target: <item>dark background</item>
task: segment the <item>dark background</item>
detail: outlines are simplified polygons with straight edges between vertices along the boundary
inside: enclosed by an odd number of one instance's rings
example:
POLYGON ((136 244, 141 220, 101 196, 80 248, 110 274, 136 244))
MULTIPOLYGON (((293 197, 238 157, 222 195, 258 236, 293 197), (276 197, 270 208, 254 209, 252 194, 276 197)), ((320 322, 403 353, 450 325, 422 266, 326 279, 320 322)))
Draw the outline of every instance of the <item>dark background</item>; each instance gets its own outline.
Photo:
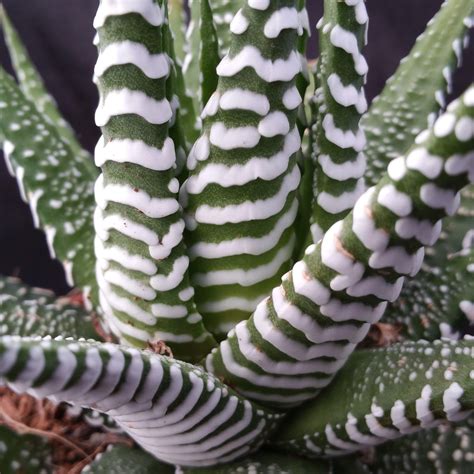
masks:
MULTIPOLYGON (((92 41, 94 34, 92 21, 99 0, 3 0, 3 4, 23 39, 50 92, 54 95, 63 114, 77 132, 81 142, 88 150, 92 150, 100 134, 92 121, 97 102, 97 92, 91 80, 96 54, 92 41)), ((51 288, 61 293, 68 289, 64 282, 63 272, 59 263, 49 258, 45 238, 41 231, 34 229, 28 206, 21 201, 15 181, 7 172, 4 161, 0 159, 0 274, 18 276, 31 284, 51 288)), ((401 58, 408 53, 416 38, 424 29, 426 24, 438 9, 443 0, 400 0, 396 1, 368 0, 367 5, 370 17, 369 42, 365 54, 370 67, 366 94, 370 100, 380 92, 386 80, 395 70, 401 58)), ((458 94, 473 80, 474 60, 472 45, 465 54, 465 63, 462 71, 456 74, 454 94, 458 94)), ((322 0, 308 0, 312 27, 321 16, 322 0)), ((0 63, 11 72, 11 67, 5 45, 0 38, 0 63)), ((317 53, 317 39, 314 34, 310 41, 310 55, 314 57, 317 53)))

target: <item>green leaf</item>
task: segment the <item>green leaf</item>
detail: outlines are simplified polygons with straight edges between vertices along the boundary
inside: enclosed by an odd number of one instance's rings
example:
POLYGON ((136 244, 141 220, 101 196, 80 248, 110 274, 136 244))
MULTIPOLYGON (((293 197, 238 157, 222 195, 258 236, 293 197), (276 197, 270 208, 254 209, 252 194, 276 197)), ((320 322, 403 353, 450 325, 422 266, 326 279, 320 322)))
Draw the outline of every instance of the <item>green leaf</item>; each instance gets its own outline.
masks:
POLYGON ((81 305, 73 302, 73 297, 66 296, 58 298, 50 291, 27 286, 15 278, 5 277, 0 277, 0 336, 7 335, 32 336, 65 336, 77 338, 100 339, 94 328, 92 317, 81 305))
POLYGON ((368 113, 364 116, 362 123, 367 139, 366 153, 368 161, 368 169, 366 175, 367 182, 373 184, 377 182, 391 160, 406 152, 413 142, 416 135, 427 126, 427 121, 432 124, 439 110, 444 106, 446 91, 450 92, 452 74, 461 60, 461 54, 468 28, 472 26, 472 15, 474 11, 472 0, 449 0, 444 2, 441 9, 428 25, 426 30, 417 40, 415 45, 407 57, 403 59, 394 75, 389 79, 383 91, 373 102, 368 113))
POLYGON ((0 134, 4 139, 3 148, 9 169, 17 178, 24 200, 29 202, 33 215, 34 224, 45 231, 51 254, 62 262, 69 285, 82 288, 91 298, 94 303, 96 295, 93 217, 94 205, 93 186, 94 177, 82 158, 77 156, 63 140, 56 130, 37 110, 32 102, 26 98, 14 81, 4 70, 0 68, 0 134))
POLYGON ((472 369, 474 358, 474 339, 460 341, 408 342, 380 349, 362 350, 354 353, 347 364, 338 374, 332 383, 314 400, 293 412, 271 443, 278 448, 309 456, 332 456, 353 452, 389 441, 417 431, 434 427, 447 420, 452 422, 464 419, 474 407, 474 381, 472 369))
MULTIPOLYGON (((324 461, 311 461, 299 457, 267 451, 258 453, 242 460, 221 466, 206 468, 183 468, 179 471, 185 474, 284 474, 288 473, 295 474, 330 474, 330 464, 324 461)), ((142 450, 129 448, 121 446, 116 446, 100 456, 82 472, 90 474, 108 474, 112 472, 116 474, 172 474, 176 472, 175 468, 161 463, 142 450)))
POLYGON ((249 399, 267 406, 289 409, 315 397, 321 389, 327 386, 355 348, 365 337, 371 325, 381 318, 388 303, 397 300, 406 278, 416 276, 422 264, 425 246, 433 244, 439 236, 441 219, 456 211, 460 191, 472 177, 474 166, 474 139, 471 126, 474 115, 474 85, 461 98, 452 103, 431 129, 423 133, 406 155, 398 158, 391 163, 385 176, 358 199, 352 211, 330 228, 319 242, 308 247, 303 258, 282 279, 282 283, 260 302, 250 318, 238 324, 206 359, 207 369, 249 399))
POLYGON ((324 16, 318 24, 320 39, 320 53, 318 79, 320 86, 315 93, 321 104, 318 110, 316 137, 317 155, 315 175, 315 189, 311 225, 311 232, 314 243, 318 242, 330 227, 349 212, 358 198, 365 191, 364 178, 366 159, 364 154, 365 138, 359 121, 367 109, 364 87, 368 69, 367 63, 362 53, 367 37, 368 17, 364 1, 344 2, 336 0, 324 0, 324 16))
POLYGON ((373 460, 369 463, 370 472, 377 474, 408 473, 445 473, 472 474, 474 455, 474 419, 472 415, 467 421, 459 424, 443 424, 436 428, 427 431, 409 435, 402 439, 386 443, 375 450, 373 460))
POLYGON ((201 46, 199 54, 201 75, 201 104, 206 104, 211 96, 217 88, 218 78, 216 69, 220 61, 218 47, 218 38, 213 20, 212 11, 208 0, 200 0, 201 6, 200 26, 201 46))
POLYGON ((174 467, 160 462, 148 453, 138 448, 131 448, 119 445, 115 445, 100 455, 82 471, 85 474, 108 474, 112 473, 117 474, 175 474, 176 471, 174 467))
POLYGON ((202 368, 150 352, 107 343, 69 339, 25 338, 4 335, 0 340, 0 380, 19 393, 28 393, 37 398, 49 397, 57 402, 66 401, 76 406, 91 407, 108 415, 140 445, 158 459, 183 466, 209 466, 232 461, 259 448, 282 419, 282 415, 264 409, 239 396, 202 368))
POLYGON ((184 0, 168 0, 169 22, 170 29, 171 29, 174 42, 174 49, 176 54, 176 58, 180 64, 184 61, 185 56, 186 30, 186 13, 184 7, 184 0))
POLYGON ((214 24, 216 25, 217 35, 219 42, 219 50, 222 57, 228 52, 231 41, 231 37, 230 24, 234 16, 243 5, 242 0, 208 0, 212 9, 214 20, 214 24))
POLYGON ((28 99, 32 101, 38 110, 56 129, 60 137, 68 144, 72 151, 84 164, 93 177, 97 174, 91 155, 81 147, 73 131, 68 123, 64 119, 59 111, 54 99, 46 90, 43 81, 30 58, 26 49, 5 11, 0 4, 0 20, 2 24, 6 41, 15 71, 19 81, 20 88, 28 99))
POLYGON ((50 461, 51 451, 46 441, 42 437, 31 435, 21 435, 17 434, 5 426, 0 426, 0 466, 2 474, 30 474, 47 473, 52 472, 53 468, 50 461))

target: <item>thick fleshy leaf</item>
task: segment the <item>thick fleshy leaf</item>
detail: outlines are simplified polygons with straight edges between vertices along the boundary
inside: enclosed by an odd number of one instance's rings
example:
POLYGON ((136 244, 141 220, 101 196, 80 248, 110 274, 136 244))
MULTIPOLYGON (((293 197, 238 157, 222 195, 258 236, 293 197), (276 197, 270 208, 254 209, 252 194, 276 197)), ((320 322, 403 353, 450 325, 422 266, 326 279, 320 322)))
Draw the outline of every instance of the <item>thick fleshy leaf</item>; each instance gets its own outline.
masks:
POLYGON ((273 290, 271 295, 260 303, 251 318, 239 323, 207 358, 207 368, 248 398, 268 406, 292 407, 314 397, 322 387, 327 386, 359 342, 364 339, 371 325, 380 319, 388 303, 396 300, 400 294, 405 278, 416 276, 422 264, 425 246, 433 244, 439 236, 442 218, 455 212, 459 201, 459 192, 474 176, 474 137, 472 131, 474 112, 474 85, 461 98, 452 103, 431 129, 421 134, 406 156, 393 161, 378 185, 367 190, 358 200, 351 214, 331 227, 320 242, 307 248, 305 255, 282 279, 282 284, 273 290))
POLYGON ((364 152, 365 137, 360 124, 361 116, 368 109, 364 89, 368 67, 362 51, 367 39, 368 17, 364 0, 346 2, 335 0, 324 0, 324 16, 318 24, 320 35, 320 52, 318 78, 319 86, 315 93, 320 104, 318 111, 320 115, 317 120, 316 139, 317 155, 316 159, 315 182, 316 193, 314 199, 311 223, 311 232, 314 244, 318 242, 329 228, 348 213, 365 189, 364 178, 366 159, 364 152))
MULTIPOLYGON (((329 463, 322 461, 312 461, 299 457, 267 451, 257 453, 250 457, 222 466, 206 468, 181 468, 179 472, 183 474, 305 474, 328 474, 332 472, 329 463)), ((116 446, 100 456, 85 469, 82 473, 95 474, 108 474, 112 472, 116 474, 176 474, 175 468, 161 463, 145 452, 137 449, 133 449, 120 446, 116 446)))
POLYGON ((356 451, 392 440, 417 431, 434 427, 446 421, 455 422, 467 417, 474 406, 474 373, 472 369, 474 360, 474 339, 459 341, 407 342, 380 349, 362 350, 354 353, 345 367, 341 370, 332 383, 314 400, 293 412, 272 442, 276 447, 308 456, 335 456, 356 451))
POLYGON ((296 0, 280 0, 272 3, 246 3, 236 16, 230 50, 218 67, 219 82, 203 113, 203 131, 188 157, 189 178, 182 186, 182 204, 185 209, 193 285, 196 290, 196 302, 207 327, 218 337, 223 337, 238 321, 247 318, 289 267, 295 241, 293 225, 298 207, 296 192, 301 178, 296 158, 302 140, 295 124, 301 98, 294 82, 301 68, 297 47, 299 24, 296 0), (291 22, 281 21, 287 15, 291 22))
POLYGON ((232 461, 257 449, 274 429, 283 415, 270 412, 255 405, 236 394, 212 375, 195 366, 147 351, 91 341, 27 338, 3 336, 0 340, 0 379, 18 393, 27 392, 37 398, 49 398, 57 402, 64 401, 83 407, 92 407, 111 416, 135 441, 157 458, 169 463, 187 466, 208 466, 232 461))
POLYGON ((169 25, 172 32, 174 44, 174 50, 178 61, 182 64, 185 56, 186 14, 185 9, 184 0, 168 0, 169 20, 169 25))
POLYGON ((410 473, 416 474, 443 473, 472 474, 474 458, 474 420, 472 416, 461 424, 443 424, 433 429, 410 435, 398 440, 386 443, 375 450, 373 458, 367 467, 375 474, 410 473))
POLYGON ((2 25, 6 41, 15 71, 19 81, 20 88, 28 99, 34 103, 37 109, 56 129, 61 138, 68 144, 74 154, 83 161, 84 166, 89 169, 92 176, 96 174, 95 167, 91 155, 81 147, 71 127, 64 119, 59 111, 54 99, 46 90, 43 81, 30 58, 26 49, 5 11, 0 4, 0 21, 2 25))
POLYGON ((0 135, 4 139, 3 148, 9 171, 17 178, 23 199, 30 204, 35 225, 45 231, 51 254, 60 260, 64 267, 68 283, 83 289, 95 303, 96 293, 93 241, 94 236, 93 225, 94 200, 93 191, 93 181, 95 177, 82 158, 77 156, 63 140, 54 126, 47 122, 31 101, 26 98, 14 81, 4 70, 0 68, 0 135))
POLYGON ((420 131, 426 128, 428 118, 429 124, 433 123, 440 108, 445 107, 445 94, 450 91, 452 73, 461 62, 461 56, 467 30, 473 25, 472 17, 474 10, 472 0, 448 0, 443 3, 441 10, 430 22, 424 33, 419 37, 410 53, 401 63, 393 77, 389 79, 383 91, 373 102, 368 113, 364 116, 362 123, 367 139, 366 153, 368 164, 366 179, 369 184, 375 184, 385 171, 389 162, 407 151, 420 131))
POLYGON ((23 284, 18 279, 7 277, 0 277, 0 336, 7 335, 32 336, 67 336, 77 338, 100 339, 95 330, 91 314, 82 307, 80 302, 74 304, 74 296, 58 298, 50 291, 37 288, 33 288, 23 284))
POLYGON ((206 104, 211 96, 217 88, 218 78, 216 70, 220 60, 218 39, 210 5, 210 0, 200 0, 201 5, 200 28, 201 46, 199 56, 200 63, 201 99, 201 104, 206 104))
POLYGON ((239 8, 243 6, 243 0, 208 0, 211 6, 213 14, 214 22, 216 26, 217 34, 219 42, 219 47, 221 56, 227 55, 231 42, 231 23, 239 8))
POLYGON ((37 474, 43 472, 51 472, 53 468, 51 461, 51 452, 49 447, 44 439, 40 437, 32 435, 20 435, 14 432, 5 426, 0 426, 0 469, 3 474, 37 474))
POLYGON ((143 11, 142 2, 128 4, 121 10, 114 9, 113 2, 102 0, 94 22, 98 32, 99 55, 95 69, 95 75, 100 94, 100 101, 96 116, 96 124, 101 127, 103 135, 96 148, 96 163, 103 171, 95 186, 97 206, 95 215, 97 270, 102 312, 112 331, 125 343, 143 348, 151 341, 168 343, 176 357, 193 361, 200 360, 215 344, 212 335, 207 332, 195 307, 188 274, 189 261, 183 239, 184 221, 178 198, 179 183, 176 177, 177 163, 175 144, 170 136, 172 127, 176 127, 176 101, 173 81, 175 77, 168 52, 173 48, 167 25, 167 11, 162 1, 147 0, 148 8, 143 11))

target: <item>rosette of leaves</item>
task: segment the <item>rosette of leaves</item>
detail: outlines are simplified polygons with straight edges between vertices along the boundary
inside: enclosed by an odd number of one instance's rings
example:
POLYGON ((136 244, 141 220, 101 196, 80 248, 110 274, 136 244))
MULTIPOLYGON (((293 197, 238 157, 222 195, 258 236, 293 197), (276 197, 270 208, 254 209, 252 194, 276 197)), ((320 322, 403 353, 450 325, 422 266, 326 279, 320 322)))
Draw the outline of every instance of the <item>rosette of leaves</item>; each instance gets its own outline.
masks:
POLYGON ((10 278, 0 279, 0 422, 0 457, 3 472, 150 472, 223 473, 430 472, 470 472, 474 434, 470 413, 474 408, 474 341, 463 334, 473 319, 473 274, 474 85, 446 107, 445 100, 472 21, 472 0, 447 0, 378 98, 368 105, 363 90, 368 67, 362 52, 367 38, 368 14, 363 0, 324 0, 324 16, 318 25, 320 56, 312 79, 304 57, 310 37, 304 0, 192 1, 190 23, 186 24, 184 2, 177 0, 101 0, 94 22, 98 59, 93 75, 101 97, 95 119, 102 132, 93 161, 61 117, 5 12, 1 20, 19 83, 0 70, 0 134, 7 163, 33 213, 35 223, 46 232, 52 255, 61 260, 74 293, 59 298, 10 278), (368 333, 375 328, 397 335, 372 347, 368 333), (310 243, 299 259, 301 242, 310 243))

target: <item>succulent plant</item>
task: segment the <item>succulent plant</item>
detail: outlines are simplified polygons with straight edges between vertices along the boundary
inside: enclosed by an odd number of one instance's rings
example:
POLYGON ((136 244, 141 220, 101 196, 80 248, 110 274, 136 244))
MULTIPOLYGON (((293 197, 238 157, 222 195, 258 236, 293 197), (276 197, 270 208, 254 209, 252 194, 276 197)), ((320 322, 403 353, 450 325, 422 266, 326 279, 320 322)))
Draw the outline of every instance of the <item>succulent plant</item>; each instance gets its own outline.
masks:
POLYGON ((5 276, 0 283, 0 472, 88 472, 93 473, 204 472, 293 473, 318 472, 472 472, 474 436, 474 340, 468 334, 474 315, 474 84, 447 106, 452 74, 460 60, 474 12, 473 0, 447 0, 381 93, 370 105, 364 91, 368 66, 364 57, 368 20, 364 0, 324 0, 324 16, 318 24, 320 53, 316 63, 305 60, 310 31, 304 0, 192 1, 187 28, 183 0, 101 0, 94 21, 98 57, 93 76, 101 97, 94 120, 102 133, 93 157, 82 148, 49 95, 4 10, 1 19, 18 81, 0 69, 0 135, 6 162, 34 216, 34 223, 45 231, 52 256, 61 261, 73 293, 60 297, 5 276))

